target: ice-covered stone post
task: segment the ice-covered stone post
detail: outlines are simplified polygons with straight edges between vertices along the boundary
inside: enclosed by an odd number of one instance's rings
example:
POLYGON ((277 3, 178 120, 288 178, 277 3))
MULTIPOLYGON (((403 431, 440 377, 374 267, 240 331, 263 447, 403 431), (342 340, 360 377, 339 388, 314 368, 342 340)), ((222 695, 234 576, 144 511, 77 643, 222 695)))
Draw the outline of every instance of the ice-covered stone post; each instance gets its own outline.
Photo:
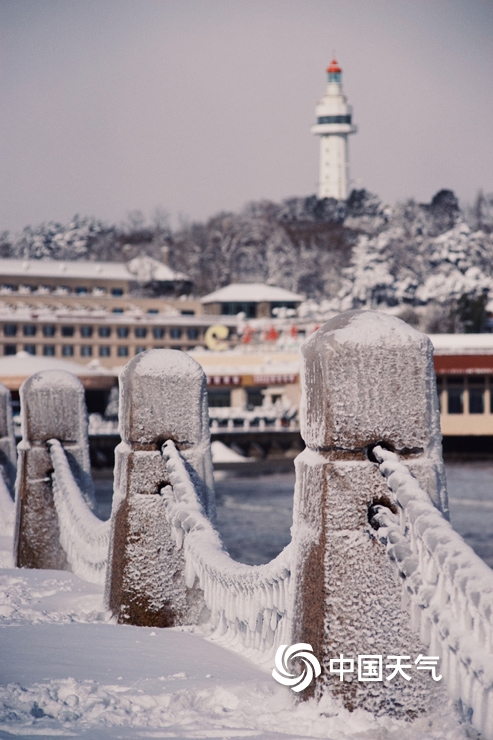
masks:
POLYGON ((388 713, 410 718, 427 709, 437 692, 436 685, 427 672, 409 669, 413 679, 408 681, 399 675, 388 682, 387 656, 409 656, 408 664, 426 650, 409 628, 409 614, 402 602, 402 586, 382 544, 378 541, 369 521, 373 504, 395 507, 393 497, 372 458, 371 449, 376 443, 398 452, 441 512, 447 511, 446 492, 431 341, 396 318, 375 312, 348 312, 329 321, 303 345, 302 435, 308 447, 296 461, 297 477, 294 510, 292 591, 293 595, 292 642, 310 643, 324 668, 314 690, 316 695, 328 689, 340 696, 349 709, 362 707, 376 714, 388 713), (357 681, 358 655, 383 657, 383 681, 357 681), (341 657, 354 660, 355 673, 346 673, 342 682, 338 673, 330 673, 330 660, 341 657))
POLYGON ((16 490, 16 512, 14 560, 17 567, 52 569, 69 569, 65 553, 61 545, 58 517, 53 498, 52 472, 53 466, 47 442, 54 437, 62 443, 73 474, 87 501, 93 502, 93 487, 91 477, 87 428, 88 424, 83 385, 77 377, 65 371, 47 370, 36 373, 28 378, 20 388, 22 439, 18 447, 19 454, 16 490))
POLYGON ((214 518, 213 478, 205 375, 201 367, 189 356, 177 350, 152 350, 138 355, 127 364, 120 378, 120 432, 122 441, 115 451, 115 484, 111 524, 111 539, 106 586, 106 603, 121 623, 163 627, 198 622, 203 608, 202 592, 186 586, 183 551, 176 547, 166 515, 164 501, 159 491, 170 482, 161 449, 165 440, 173 440, 180 451, 209 518, 214 518))

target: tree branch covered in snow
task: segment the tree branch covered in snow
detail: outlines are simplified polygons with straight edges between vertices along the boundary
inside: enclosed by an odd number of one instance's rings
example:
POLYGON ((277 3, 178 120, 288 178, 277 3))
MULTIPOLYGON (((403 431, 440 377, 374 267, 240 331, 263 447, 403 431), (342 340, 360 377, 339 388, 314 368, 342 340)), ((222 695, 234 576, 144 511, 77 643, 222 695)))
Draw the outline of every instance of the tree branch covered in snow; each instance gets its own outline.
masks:
POLYGON ((144 253, 161 260, 165 253, 171 267, 189 275, 193 281, 195 294, 203 295, 233 282, 266 282, 306 295, 311 303, 303 310, 320 314, 319 318, 344 310, 362 308, 391 308, 407 321, 427 331, 472 331, 462 319, 460 300, 474 301, 483 295, 493 297, 493 194, 479 195, 475 204, 462 213, 454 193, 448 189, 439 191, 428 205, 409 200, 391 207, 383 204, 378 197, 364 190, 355 190, 345 203, 316 197, 290 198, 279 204, 263 201, 251 203, 238 213, 222 212, 205 221, 183 224, 173 232, 163 212, 148 223, 140 212, 133 212, 121 226, 106 225, 96 219, 76 217, 67 225, 51 222, 27 228, 16 238, 0 235, 0 254, 5 257, 30 258, 127 260, 144 253))

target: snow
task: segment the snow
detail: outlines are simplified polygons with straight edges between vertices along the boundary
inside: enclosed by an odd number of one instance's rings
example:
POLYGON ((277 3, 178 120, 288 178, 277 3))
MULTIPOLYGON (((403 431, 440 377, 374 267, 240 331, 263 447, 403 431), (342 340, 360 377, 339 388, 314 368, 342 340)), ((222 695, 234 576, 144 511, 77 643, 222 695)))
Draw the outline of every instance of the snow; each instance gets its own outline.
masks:
POLYGON ((211 443, 211 450, 213 463, 221 463, 228 462, 226 463, 243 462, 251 462, 253 458, 248 458, 236 452, 218 440, 211 443))
POLYGON ((429 647, 431 654, 442 655, 441 669, 447 681, 450 695, 473 709, 472 723, 487 738, 493 737, 493 572, 452 529, 450 524, 439 513, 408 469, 394 453, 376 446, 373 453, 381 463, 380 468, 397 500, 400 516, 393 515, 387 507, 377 506, 376 524, 379 538, 386 544, 388 554, 397 564, 403 579, 404 592, 411 596, 411 611, 414 629, 419 631, 422 642, 429 647))
POLYGON ((275 302, 280 301, 299 302, 304 300, 304 296, 274 285, 270 285, 262 283, 232 283, 201 298, 201 302, 205 304, 217 302, 275 302))
POLYGON ((493 334, 484 333, 482 334, 430 334, 429 337, 434 347, 435 355, 442 354, 493 354, 493 334))
POLYGON ((102 605, 102 587, 86 583, 67 571, 0 570, 0 737, 73 737, 102 740, 160 737, 192 738, 251 737, 268 740, 321 737, 338 740, 465 740, 465 728, 460 725, 450 702, 436 714, 410 724, 384 718, 377 719, 360 710, 350 714, 328 695, 318 704, 312 701, 296 703, 290 690, 276 683, 269 674, 272 666, 261 667, 203 637, 199 630, 142 628, 112 624, 102 605))
MULTIPOLYGON (((328 694, 318 703, 314 700, 297 703, 291 690, 275 682, 270 674, 275 661, 262 662, 251 653, 238 654, 239 644, 227 646, 204 627, 160 629, 116 625, 103 605, 103 588, 64 571, 6 569, 0 571, 0 737, 73 737, 102 740, 160 737, 184 739, 252 737, 264 740, 286 740, 290 738, 325 738, 343 740, 465 740, 466 732, 450 700, 438 710, 411 723, 372 715, 360 709, 350 713, 328 694)), ((7 564, 13 540, 5 536, 0 561, 7 564)), ((248 567, 232 563, 233 571, 248 567)), ((210 560, 217 566, 217 551, 210 560)), ((313 453, 315 463, 320 455, 313 453)))
POLYGON ((166 265, 148 256, 142 256, 134 259, 127 263, 121 262, 113 262, 78 260, 70 260, 66 261, 47 259, 48 258, 30 260, 0 259, 0 275, 7 277, 12 276, 41 277, 54 278, 52 277, 84 279, 92 280, 99 279, 107 281, 116 280, 159 281, 188 280, 187 276, 182 273, 176 272, 166 265))
POLYGON ((228 643, 261 661, 271 661, 278 645, 288 638, 289 630, 288 606, 290 598, 290 583, 291 549, 289 545, 270 563, 260 566, 249 566, 233 561, 225 549, 218 533, 213 527, 207 517, 182 459, 173 442, 169 439, 162 448, 172 486, 166 486, 162 491, 168 516, 177 547, 183 549, 185 560, 185 583, 191 589, 197 578, 206 606, 210 611, 209 624, 214 630, 214 637, 224 643, 228 643))
POLYGON ((0 377, 4 378, 14 376, 28 377, 38 372, 46 370, 60 370, 72 373, 77 376, 83 376, 99 374, 107 375, 111 373, 100 365, 91 367, 73 362, 51 357, 34 356, 20 350, 15 356, 5 356, 0 358, 0 377))
POLYGON ((73 476, 62 445, 58 440, 52 439, 48 442, 53 463, 53 497, 60 526, 60 542, 67 556, 67 561, 73 573, 91 582, 104 584, 107 566, 110 530, 110 524, 99 520, 87 505, 86 497, 79 487, 73 476))

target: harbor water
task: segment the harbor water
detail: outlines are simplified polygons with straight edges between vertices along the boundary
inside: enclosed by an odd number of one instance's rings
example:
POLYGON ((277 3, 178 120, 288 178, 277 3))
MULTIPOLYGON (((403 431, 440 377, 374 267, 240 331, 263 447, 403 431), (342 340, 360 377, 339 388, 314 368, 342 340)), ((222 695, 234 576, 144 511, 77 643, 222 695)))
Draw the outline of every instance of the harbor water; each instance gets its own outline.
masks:
MULTIPOLYGON (((290 541, 290 535, 295 477, 294 472, 253 476, 239 476, 221 471, 216 474, 217 525, 229 553, 234 559, 249 564, 259 564, 267 562, 276 556, 290 541)), ((493 568, 493 462, 448 462, 446 468, 451 520, 452 526, 487 564, 493 568)), ((106 519, 111 515, 112 479, 100 478, 95 480, 99 517, 106 519)))

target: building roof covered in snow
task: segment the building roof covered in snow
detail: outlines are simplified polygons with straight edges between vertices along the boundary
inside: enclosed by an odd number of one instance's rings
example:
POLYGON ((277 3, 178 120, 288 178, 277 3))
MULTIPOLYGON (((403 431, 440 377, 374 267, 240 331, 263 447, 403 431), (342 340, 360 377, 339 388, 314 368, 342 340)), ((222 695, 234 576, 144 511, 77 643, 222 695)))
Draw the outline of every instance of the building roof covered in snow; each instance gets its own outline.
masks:
POLYGON ((52 278, 86 280, 118 280, 144 282, 159 281, 157 282, 191 281, 185 274, 177 272, 168 266, 148 256, 135 257, 130 262, 110 262, 81 260, 73 261, 62 261, 45 259, 39 260, 0 259, 0 277, 52 278))
POLYGON ((201 302, 205 304, 211 303, 244 302, 300 302, 304 300, 304 296, 284 289, 279 287, 261 283, 233 283, 201 298, 201 302))
POLYGON ((20 351, 16 355, 0 357, 0 382, 11 390, 18 390, 20 386, 27 378, 36 373, 45 370, 63 370, 79 377, 85 388, 96 389, 106 389, 112 387, 116 382, 115 374, 102 366, 96 359, 87 365, 83 365, 78 363, 53 357, 33 356, 24 351, 20 351))
POLYGON ((481 334, 433 334, 429 335, 434 347, 434 351, 436 355, 445 354, 452 354, 456 355, 463 354, 493 354, 493 334, 489 333, 483 333, 481 334))

